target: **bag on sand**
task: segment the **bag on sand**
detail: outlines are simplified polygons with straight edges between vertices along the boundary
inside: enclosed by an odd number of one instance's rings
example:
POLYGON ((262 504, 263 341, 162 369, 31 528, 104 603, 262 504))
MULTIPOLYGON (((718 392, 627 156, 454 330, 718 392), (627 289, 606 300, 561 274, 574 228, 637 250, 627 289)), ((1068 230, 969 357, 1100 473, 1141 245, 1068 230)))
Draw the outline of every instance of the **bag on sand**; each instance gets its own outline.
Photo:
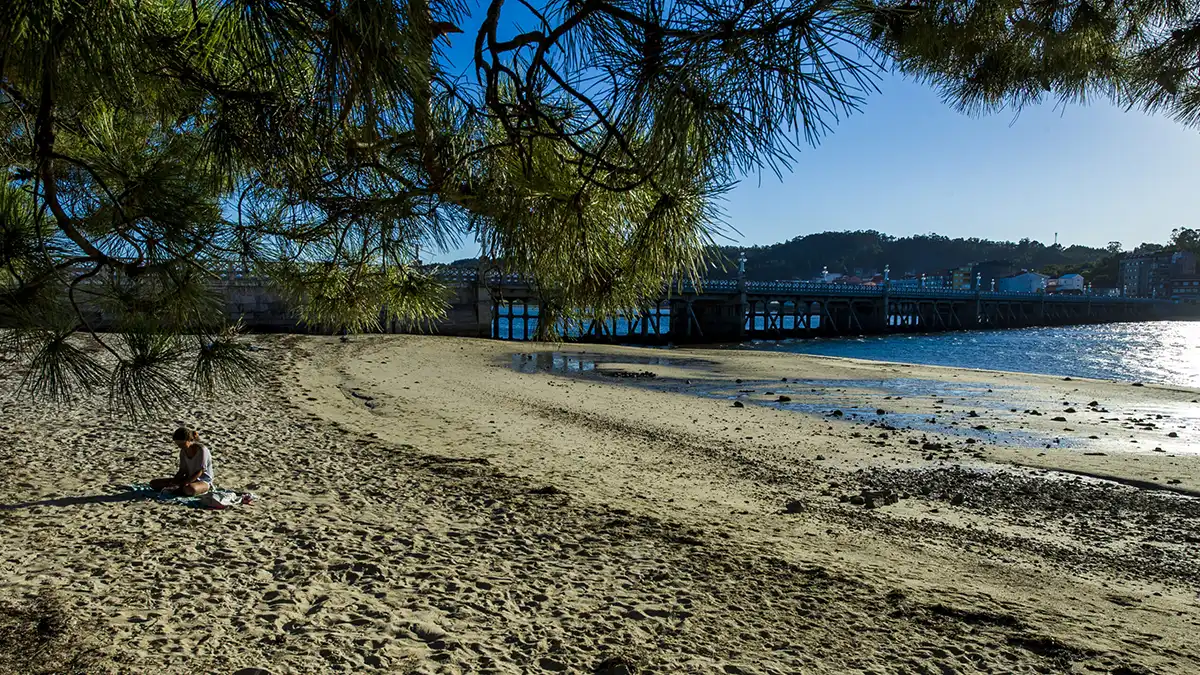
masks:
POLYGON ((242 495, 232 491, 222 490, 213 490, 200 496, 200 504, 204 507, 214 509, 223 509, 242 504, 250 503, 253 499, 253 495, 249 494, 242 495))

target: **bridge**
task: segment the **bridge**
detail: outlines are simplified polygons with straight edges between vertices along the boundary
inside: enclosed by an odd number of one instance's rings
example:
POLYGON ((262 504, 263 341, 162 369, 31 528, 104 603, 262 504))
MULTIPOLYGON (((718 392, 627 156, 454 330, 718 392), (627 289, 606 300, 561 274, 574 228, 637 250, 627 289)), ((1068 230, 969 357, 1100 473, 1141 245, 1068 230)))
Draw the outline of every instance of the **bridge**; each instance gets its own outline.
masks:
MULTIPOLYGON (((638 310, 621 315, 559 323, 563 334, 572 341, 650 344, 718 343, 757 339, 772 339, 1053 326, 1185 318, 1186 308, 1164 300, 1092 295, 1068 295, 902 287, 888 282, 875 286, 789 281, 759 282, 737 279, 708 280, 698 284, 684 282, 664 288, 659 298, 649 298, 638 310)), ((437 334, 517 340, 533 339, 542 316, 536 286, 521 276, 445 267, 437 273, 453 292, 445 319, 430 328, 437 334)), ((291 310, 258 279, 230 269, 218 282, 225 295, 227 312, 253 330, 282 331, 305 330, 291 310)), ((410 328, 391 321, 383 328, 388 332, 410 332, 410 328)))

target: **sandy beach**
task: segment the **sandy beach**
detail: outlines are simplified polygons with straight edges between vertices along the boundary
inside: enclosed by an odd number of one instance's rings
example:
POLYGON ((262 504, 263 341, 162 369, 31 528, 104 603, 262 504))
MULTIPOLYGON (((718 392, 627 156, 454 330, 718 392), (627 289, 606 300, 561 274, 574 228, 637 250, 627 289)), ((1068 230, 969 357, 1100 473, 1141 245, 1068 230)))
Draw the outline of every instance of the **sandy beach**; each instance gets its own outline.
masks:
POLYGON ((452 673, 1200 673, 1200 392, 1182 388, 744 351, 529 344, 416 336, 305 337, 255 337, 274 374, 254 391, 184 405, 146 421, 111 415, 100 396, 59 410, 12 396, 22 373, 0 361, 0 601, 16 605, 49 592, 61 598, 96 652, 88 672, 318 673, 329 672, 452 673), (255 492, 258 502, 219 512, 127 498, 126 485, 174 472, 170 432, 180 423, 196 427, 215 456, 218 486, 255 492))

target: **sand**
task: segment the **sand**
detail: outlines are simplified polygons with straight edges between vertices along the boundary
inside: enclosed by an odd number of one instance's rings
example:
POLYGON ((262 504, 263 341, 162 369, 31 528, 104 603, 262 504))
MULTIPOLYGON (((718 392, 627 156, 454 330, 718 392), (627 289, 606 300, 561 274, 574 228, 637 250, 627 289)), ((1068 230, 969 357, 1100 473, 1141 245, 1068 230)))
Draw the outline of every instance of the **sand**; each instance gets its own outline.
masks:
MULTIPOLYGON (((109 414, 99 398, 56 410, 11 396, 0 403, 0 597, 16 602, 53 589, 90 632, 101 658, 92 672, 411 672, 960 673, 991 672, 1199 673, 1200 499, 1196 390, 740 351, 537 345, 411 336, 336 338, 281 336, 256 339, 275 374, 257 390, 189 404, 140 422, 109 414), (125 499, 122 485, 171 472, 175 453, 168 436, 178 422, 195 425, 214 451, 218 485, 257 493, 257 503, 222 512, 125 499), (581 372, 546 369, 552 351, 581 372), (876 508, 858 504, 867 488, 876 508)), ((0 391, 13 392, 20 377, 11 364, 0 378, 0 391)))

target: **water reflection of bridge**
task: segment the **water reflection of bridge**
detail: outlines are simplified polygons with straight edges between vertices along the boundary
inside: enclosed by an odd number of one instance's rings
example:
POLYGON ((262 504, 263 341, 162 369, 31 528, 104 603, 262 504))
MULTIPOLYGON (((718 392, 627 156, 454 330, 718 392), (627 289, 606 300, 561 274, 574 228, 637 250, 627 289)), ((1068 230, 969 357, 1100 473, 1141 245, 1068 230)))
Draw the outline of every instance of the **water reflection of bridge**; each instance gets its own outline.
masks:
MULTIPOLYGON (((724 342, 751 338, 764 339, 1030 327, 1179 318, 1180 307, 1161 300, 1090 295, 1056 295, 968 290, 903 288, 890 285, 862 286, 794 281, 760 282, 737 279, 677 284, 630 313, 561 324, 567 337, 583 341, 616 341, 646 344, 724 342)), ((441 275, 456 290, 452 309, 439 332, 520 340, 532 338, 542 317, 536 286, 516 275, 480 275, 473 270, 448 270, 441 275)))

